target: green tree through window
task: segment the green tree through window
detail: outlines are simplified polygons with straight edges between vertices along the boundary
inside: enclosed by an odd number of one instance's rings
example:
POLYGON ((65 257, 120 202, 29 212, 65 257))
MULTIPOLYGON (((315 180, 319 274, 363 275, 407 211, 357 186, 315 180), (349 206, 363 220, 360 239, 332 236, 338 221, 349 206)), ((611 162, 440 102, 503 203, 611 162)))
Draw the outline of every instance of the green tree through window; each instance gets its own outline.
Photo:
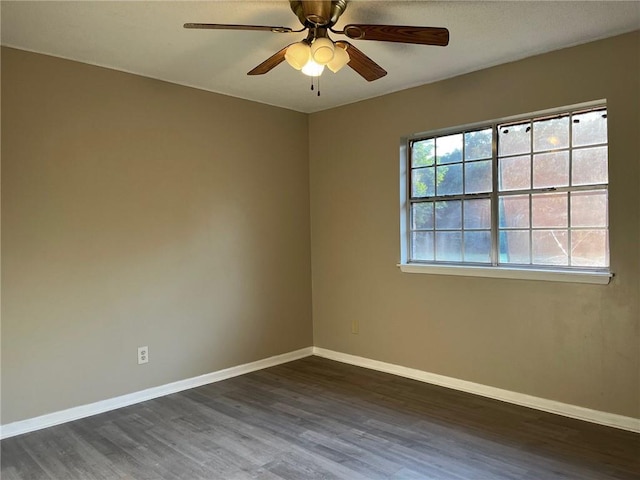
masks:
POLYGON ((557 267, 608 268, 607 177, 607 162, 606 107, 596 107, 507 123, 495 123, 479 128, 417 138, 410 142, 409 196, 410 212, 410 260, 420 262, 475 263, 493 265, 544 265, 557 267))

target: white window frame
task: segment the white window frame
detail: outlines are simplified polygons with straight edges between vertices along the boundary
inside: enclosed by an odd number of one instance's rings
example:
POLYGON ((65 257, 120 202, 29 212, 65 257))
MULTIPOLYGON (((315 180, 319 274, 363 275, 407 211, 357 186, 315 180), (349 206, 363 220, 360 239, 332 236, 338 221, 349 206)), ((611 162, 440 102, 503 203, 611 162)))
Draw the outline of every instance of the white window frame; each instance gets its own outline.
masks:
MULTIPOLYGON (((493 127, 500 124, 529 120, 533 118, 562 114, 578 110, 607 106, 606 99, 589 102, 499 119, 421 133, 403 137, 400 144, 400 262, 398 266, 402 272, 409 273, 515 279, 598 284, 608 284, 613 276, 609 268, 587 268, 540 266, 502 266, 495 263, 485 265, 458 263, 450 264, 436 263, 410 262, 410 195, 410 143, 414 140, 425 138, 442 136, 461 132, 493 127)), ((492 198, 497 198, 498 194, 496 182, 497 154, 495 146, 498 138, 494 138, 493 167, 493 185, 492 198)), ((492 240, 495 248, 497 225, 496 208, 492 208, 492 240)), ((610 227, 606 230, 610 233, 610 227)))

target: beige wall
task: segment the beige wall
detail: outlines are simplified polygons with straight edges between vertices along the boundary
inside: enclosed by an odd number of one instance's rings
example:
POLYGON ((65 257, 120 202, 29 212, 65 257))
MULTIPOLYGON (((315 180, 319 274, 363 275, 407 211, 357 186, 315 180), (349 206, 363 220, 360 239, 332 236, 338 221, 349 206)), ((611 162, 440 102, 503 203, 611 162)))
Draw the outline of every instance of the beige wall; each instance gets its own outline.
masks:
POLYGON ((311 311, 307 115, 46 56, 2 48, 2 416, 3 424, 195 376, 312 345, 311 311), (150 346, 150 364, 137 366, 137 346, 150 346))
POLYGON ((313 343, 317 346, 609 412, 640 417, 640 298, 639 63, 640 38, 637 33, 532 58, 309 116, 104 69, 5 48, 2 57, 2 424, 171 382, 311 345, 311 296, 313 292, 313 343), (609 101, 611 262, 617 277, 607 286, 403 274, 395 266, 399 259, 399 139, 403 135, 604 98, 609 101), (151 363, 137 367, 135 356, 139 345, 150 345, 151 363), (352 319, 360 322, 360 334, 350 334, 352 319))
POLYGON ((637 33, 546 54, 310 116, 310 155, 314 342, 317 346, 576 405, 640 418, 639 205, 639 179, 640 39, 637 33), (493 119, 604 98, 608 100, 610 155, 610 235, 612 268, 616 276, 608 286, 514 280, 404 274, 396 266, 399 260, 399 137, 420 132, 493 119), (351 334, 351 320, 359 320, 360 334, 351 334))

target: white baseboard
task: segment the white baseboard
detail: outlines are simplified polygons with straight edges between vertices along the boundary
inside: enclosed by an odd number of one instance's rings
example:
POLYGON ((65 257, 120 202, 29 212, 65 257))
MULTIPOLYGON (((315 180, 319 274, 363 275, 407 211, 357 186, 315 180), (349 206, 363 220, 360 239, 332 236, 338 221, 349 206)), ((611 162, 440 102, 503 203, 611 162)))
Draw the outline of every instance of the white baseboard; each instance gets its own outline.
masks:
POLYGON ((630 431, 640 433, 640 419, 595 410, 510 391, 401 366, 316 347, 309 347, 191 378, 96 402, 0 426, 0 439, 7 438, 102 413, 185 390, 212 383, 313 355, 337 361, 425 382, 552 413, 630 431))
POLYGON ((302 349, 275 356, 249 363, 186 379, 105 400, 60 411, 0 426, 0 439, 7 438, 83 418, 113 410, 181 391, 216 382, 313 355, 313 347, 307 347, 302 349))
POLYGON ((314 355, 349 364, 396 375, 420 381, 486 397, 564 416, 635 432, 640 432, 640 419, 590 409, 493 387, 436 374, 388 363, 316 347, 312 347, 314 355))

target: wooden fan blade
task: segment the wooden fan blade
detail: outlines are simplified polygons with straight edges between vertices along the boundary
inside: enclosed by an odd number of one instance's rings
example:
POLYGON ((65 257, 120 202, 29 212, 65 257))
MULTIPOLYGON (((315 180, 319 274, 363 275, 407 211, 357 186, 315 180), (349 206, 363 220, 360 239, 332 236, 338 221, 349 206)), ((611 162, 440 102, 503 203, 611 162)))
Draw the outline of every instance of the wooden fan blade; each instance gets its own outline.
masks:
POLYGON ((368 81, 370 82, 383 77, 388 73, 386 71, 353 45, 345 41, 339 41, 335 44, 344 46, 350 58, 348 65, 350 67, 368 81))
POLYGON ((277 33, 290 33, 295 32, 290 27, 273 26, 245 25, 227 24, 194 23, 185 23, 183 28, 192 29, 210 29, 233 30, 265 31, 269 31, 277 33))
POLYGON ((257 66, 253 69, 246 74, 248 75, 262 75, 267 73, 285 60, 285 55, 287 48, 291 45, 288 45, 282 49, 257 66))
POLYGON ((446 46, 449 42, 449 32, 446 28, 432 27, 402 26, 380 25, 356 24, 350 24, 344 27, 343 33, 351 39, 364 40, 371 40, 439 46, 446 46))

